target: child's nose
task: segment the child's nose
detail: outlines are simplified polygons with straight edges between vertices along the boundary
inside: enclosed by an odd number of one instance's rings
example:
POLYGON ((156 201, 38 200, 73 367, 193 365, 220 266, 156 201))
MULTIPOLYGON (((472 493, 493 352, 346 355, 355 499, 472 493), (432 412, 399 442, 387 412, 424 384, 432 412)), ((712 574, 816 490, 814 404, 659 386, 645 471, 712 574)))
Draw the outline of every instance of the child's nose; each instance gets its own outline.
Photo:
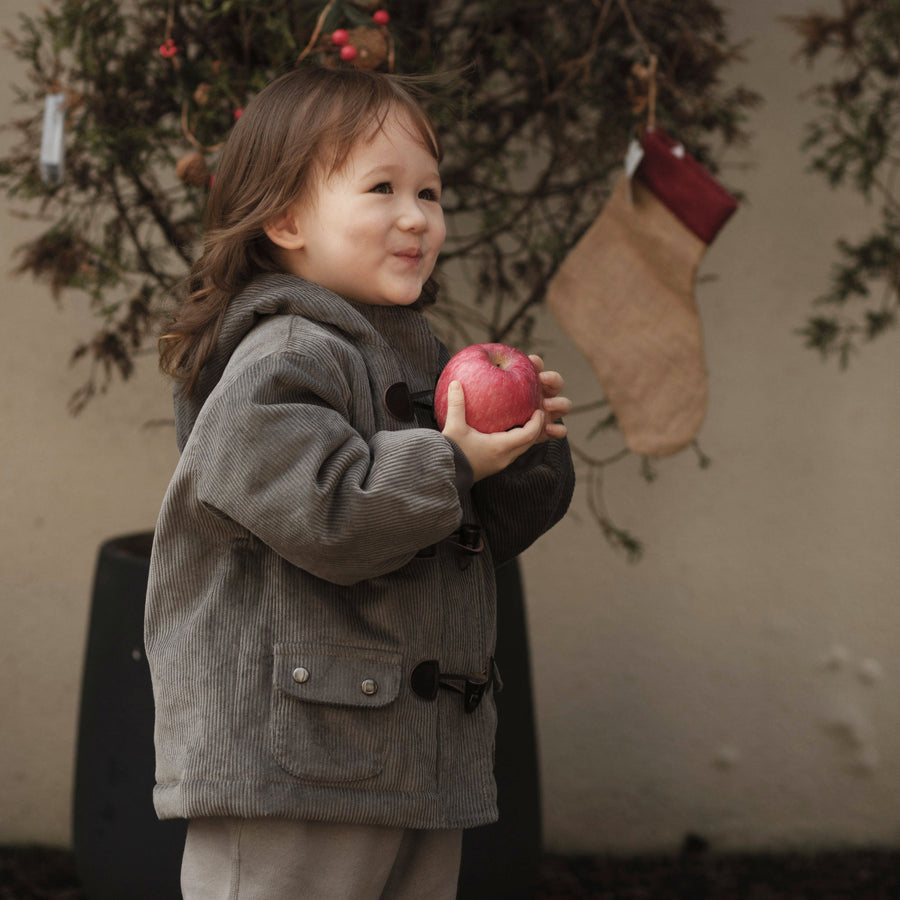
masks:
POLYGON ((426 229, 428 220, 424 210, 422 208, 418 199, 412 199, 405 202, 398 216, 398 226, 401 230, 418 231, 426 229))

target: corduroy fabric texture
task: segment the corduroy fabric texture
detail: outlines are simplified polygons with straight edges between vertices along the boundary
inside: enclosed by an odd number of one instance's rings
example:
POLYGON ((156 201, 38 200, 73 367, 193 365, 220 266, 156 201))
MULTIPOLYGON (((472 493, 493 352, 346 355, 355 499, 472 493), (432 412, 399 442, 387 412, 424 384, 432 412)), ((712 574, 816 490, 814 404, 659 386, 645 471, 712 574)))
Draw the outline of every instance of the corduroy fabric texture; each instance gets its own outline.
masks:
POLYGON ((221 332, 219 347, 203 375, 201 396, 190 400, 176 390, 177 433, 184 450, 162 506, 154 542, 146 614, 146 639, 156 701, 157 786, 153 797, 160 817, 263 816, 414 828, 464 828, 493 821, 497 815, 492 766, 496 709, 489 693, 474 713, 465 714, 459 696, 444 690, 434 702, 424 701, 409 690, 408 675, 421 659, 438 659, 447 672, 481 672, 495 645, 494 565, 524 549, 565 513, 573 488, 572 460, 564 440, 540 444, 507 470, 461 492, 455 451, 424 411, 408 422, 393 418, 382 403, 386 389, 401 380, 414 392, 430 390, 448 355, 416 308, 359 306, 292 276, 265 276, 234 300, 221 332), (482 525, 486 547, 480 555, 462 555, 447 538, 464 522, 482 525))

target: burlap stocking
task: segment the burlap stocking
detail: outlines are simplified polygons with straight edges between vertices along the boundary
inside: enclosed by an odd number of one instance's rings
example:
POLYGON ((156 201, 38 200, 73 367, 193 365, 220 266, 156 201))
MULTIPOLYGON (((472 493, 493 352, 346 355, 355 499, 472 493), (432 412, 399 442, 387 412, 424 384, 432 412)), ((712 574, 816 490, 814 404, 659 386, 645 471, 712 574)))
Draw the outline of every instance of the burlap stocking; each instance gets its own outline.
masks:
POLYGON ((644 158, 631 181, 623 175, 604 209, 561 266, 548 291, 548 306, 592 364, 628 446, 638 454, 659 457, 678 452, 695 438, 707 409, 707 385, 701 325, 693 294, 697 269, 708 245, 737 204, 712 177, 675 142, 659 130, 649 130, 643 140, 644 158))

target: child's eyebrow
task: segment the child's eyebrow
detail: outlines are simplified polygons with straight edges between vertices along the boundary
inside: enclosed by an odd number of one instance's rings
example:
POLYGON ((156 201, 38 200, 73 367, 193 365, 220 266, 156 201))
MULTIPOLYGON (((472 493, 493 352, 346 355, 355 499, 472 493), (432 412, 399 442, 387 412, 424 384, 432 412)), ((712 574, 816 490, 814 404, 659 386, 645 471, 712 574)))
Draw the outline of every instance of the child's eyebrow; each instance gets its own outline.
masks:
MULTIPOLYGON (((359 177, 364 181, 379 175, 384 175, 395 176, 403 173, 409 170, 407 166, 400 164, 387 162, 382 164, 378 164, 362 172, 359 177)), ((434 170, 428 172, 428 177, 433 177, 440 182, 440 174, 436 164, 434 170)))
POLYGON ((363 172, 361 177, 366 178, 376 174, 385 173, 393 174, 395 173, 404 171, 405 167, 401 165, 388 163, 380 163, 371 167, 363 172))

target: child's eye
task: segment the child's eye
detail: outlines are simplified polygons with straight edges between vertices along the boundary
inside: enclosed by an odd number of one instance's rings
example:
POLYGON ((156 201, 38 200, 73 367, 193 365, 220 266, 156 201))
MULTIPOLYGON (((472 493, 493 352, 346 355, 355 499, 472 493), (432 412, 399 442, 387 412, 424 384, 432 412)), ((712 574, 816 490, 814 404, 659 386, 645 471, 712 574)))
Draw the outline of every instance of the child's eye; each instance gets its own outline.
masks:
POLYGON ((439 202, 440 198, 437 191, 429 188, 423 190, 419 192, 419 198, 430 201, 439 202))
POLYGON ((392 185, 388 182, 381 182, 373 187, 370 191, 374 193, 385 194, 389 194, 393 193, 392 185))

